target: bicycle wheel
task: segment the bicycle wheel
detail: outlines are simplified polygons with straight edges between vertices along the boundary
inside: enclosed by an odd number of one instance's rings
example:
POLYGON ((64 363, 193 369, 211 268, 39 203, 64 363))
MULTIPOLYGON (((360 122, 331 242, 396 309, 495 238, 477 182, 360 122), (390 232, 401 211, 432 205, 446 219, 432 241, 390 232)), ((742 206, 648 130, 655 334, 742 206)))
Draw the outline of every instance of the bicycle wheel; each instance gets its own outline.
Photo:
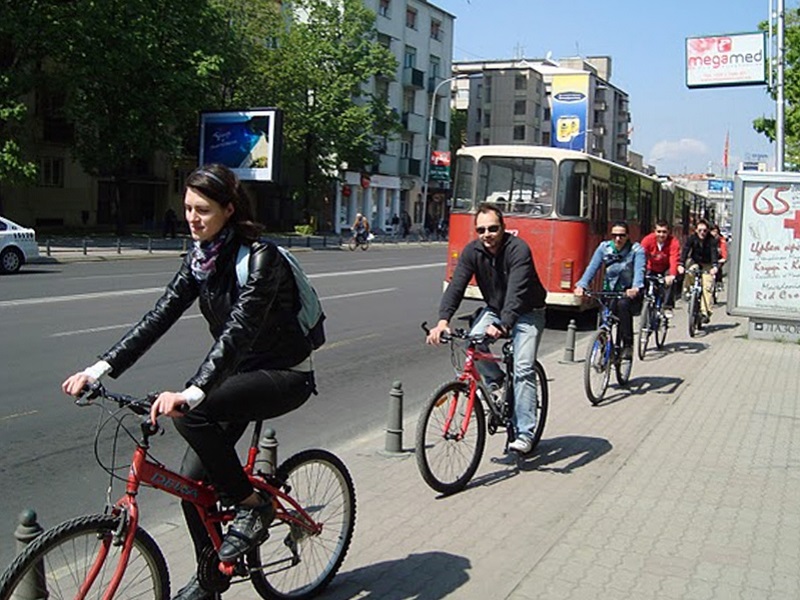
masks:
POLYGON ((370 242, 369 240, 365 238, 360 244, 361 249, 362 251, 366 251, 369 248, 370 242))
POLYGON ((688 332, 690 337, 694 337, 697 329, 699 310, 699 299, 697 290, 693 289, 690 293, 688 304, 688 332))
POLYGON ((603 329, 595 333, 588 347, 584 373, 585 392, 591 403, 595 405, 602 401, 609 383, 611 365, 609 332, 603 329))
POLYGON ((444 494, 451 494, 463 489, 476 471, 484 450, 486 434, 485 414, 476 391, 475 401, 463 437, 460 436, 460 429, 465 420, 469 397, 469 385, 462 382, 454 381, 441 385, 432 395, 419 417, 416 430, 416 459, 419 470, 426 483, 433 489, 444 494))
POLYGON ((269 538, 245 556, 253 585, 261 597, 268 599, 303 599, 313 597, 328 585, 342 564, 352 539, 356 516, 356 498, 351 476, 340 459, 325 450, 314 449, 303 451, 287 459, 276 471, 276 477, 283 482, 283 489, 308 512, 315 521, 324 525, 320 534, 312 535, 298 526, 277 520, 271 525, 269 538))
POLYGON ((537 390, 537 405, 535 410, 536 424, 532 441, 532 450, 536 447, 542 436, 546 421, 549 405, 549 392, 546 374, 543 365, 537 360, 534 367, 536 376, 537 390))
POLYGON ((644 298, 640 319, 640 330, 639 335, 638 356, 642 361, 644 359, 651 334, 653 333, 652 328, 652 306, 650 298, 644 298))
MULTIPOLYGON (((120 524, 120 518, 109 515, 90 515, 69 520, 41 534, 17 557, 0 578, 0 600, 46 598, 50 600, 103 597, 120 559, 122 547, 114 544, 113 537, 120 524), (83 585, 90 586, 81 593, 83 585)), ((136 532, 127 567, 113 597, 117 599, 150 598, 165 600, 170 598, 168 570, 164 557, 153 539, 140 527, 136 532)))
POLYGON ((348 243, 348 248, 352 251, 354 251, 358 245, 358 243, 355 237, 351 237, 348 243))
POLYGON ((669 321, 663 313, 660 310, 655 316, 656 325, 655 338, 656 345, 660 350, 664 346, 669 327, 669 321))

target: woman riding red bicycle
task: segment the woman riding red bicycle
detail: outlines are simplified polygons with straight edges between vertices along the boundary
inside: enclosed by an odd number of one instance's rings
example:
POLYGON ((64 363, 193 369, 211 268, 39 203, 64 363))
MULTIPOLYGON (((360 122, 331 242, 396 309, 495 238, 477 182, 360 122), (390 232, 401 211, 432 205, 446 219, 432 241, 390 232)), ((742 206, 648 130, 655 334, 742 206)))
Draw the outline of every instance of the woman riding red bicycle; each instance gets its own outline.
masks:
MULTIPOLYGON (((310 345, 297 320, 299 298, 291 268, 273 243, 258 240, 262 227, 253 221, 252 211, 237 176, 224 165, 212 164, 194 170, 185 181, 184 210, 194 244, 156 305, 94 365, 67 378, 61 386, 68 395, 79 396, 86 385, 108 374, 115 379, 134 363, 197 301, 215 341, 194 375, 189 378, 183 391, 160 393, 151 408, 152 421, 162 414, 173 418, 177 429, 189 444, 180 473, 190 478, 211 481, 224 504, 236 506, 236 514, 217 553, 222 561, 234 561, 266 538, 274 512, 272 501, 256 492, 242 469, 235 445, 251 421, 273 418, 297 409, 315 392, 310 345), (240 288, 236 271, 237 252, 243 244, 250 246, 249 275, 240 288)), ((185 516, 198 559, 211 541, 193 504, 183 502, 185 516)), ((196 575, 174 597, 180 600, 208 600, 216 595, 201 587, 196 575)))

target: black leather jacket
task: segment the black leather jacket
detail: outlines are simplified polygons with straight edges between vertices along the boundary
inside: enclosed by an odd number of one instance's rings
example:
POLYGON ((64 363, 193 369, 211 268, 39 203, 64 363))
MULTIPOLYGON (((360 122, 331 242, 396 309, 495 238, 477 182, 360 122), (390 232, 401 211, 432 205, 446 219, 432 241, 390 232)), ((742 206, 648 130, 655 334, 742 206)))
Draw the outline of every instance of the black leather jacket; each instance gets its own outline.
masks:
POLYGON ((301 329, 296 317, 299 306, 298 292, 290 267, 275 245, 266 241, 255 241, 251 246, 248 280, 240 291, 236 271, 237 252, 241 244, 234 235, 221 250, 216 262, 216 269, 206 281, 198 282, 193 276, 190 265, 192 254, 187 254, 179 270, 153 308, 113 347, 99 358, 112 366, 111 376, 116 378, 135 362, 173 325, 197 298, 214 340, 214 344, 195 374, 185 385, 195 385, 207 393, 231 374, 262 369, 282 369, 294 366, 310 355, 311 347, 301 329))

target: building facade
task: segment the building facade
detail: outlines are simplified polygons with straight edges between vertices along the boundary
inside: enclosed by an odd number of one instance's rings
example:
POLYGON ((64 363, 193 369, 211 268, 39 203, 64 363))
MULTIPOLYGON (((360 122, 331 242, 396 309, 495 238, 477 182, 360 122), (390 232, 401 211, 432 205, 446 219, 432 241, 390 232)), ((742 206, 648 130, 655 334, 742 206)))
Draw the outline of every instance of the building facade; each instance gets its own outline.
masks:
POLYGON ((587 152, 621 164, 627 164, 631 118, 627 93, 610 83, 611 57, 589 57, 554 60, 548 58, 480 61, 456 61, 453 65, 453 73, 468 75, 468 79, 459 82, 456 103, 458 109, 467 110, 467 140, 470 145, 503 144, 529 144, 559 147, 587 152))

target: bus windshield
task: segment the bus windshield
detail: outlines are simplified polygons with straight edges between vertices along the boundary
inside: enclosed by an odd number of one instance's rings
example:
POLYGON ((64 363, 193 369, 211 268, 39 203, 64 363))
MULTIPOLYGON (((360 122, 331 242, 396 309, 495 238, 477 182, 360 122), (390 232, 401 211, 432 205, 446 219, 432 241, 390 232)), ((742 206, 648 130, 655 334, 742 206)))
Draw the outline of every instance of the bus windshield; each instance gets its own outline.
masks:
POLYGON ((564 160, 560 163, 558 187, 558 212, 560 216, 573 217, 586 217, 588 213, 587 186, 589 167, 588 162, 581 160, 564 160))
MULTIPOLYGON (((483 202, 493 202, 505 213, 511 213, 544 216, 552 213, 553 199, 552 193, 555 165, 554 160, 539 158, 483 157, 479 162, 474 200, 471 209, 483 202)), ((460 157, 458 163, 458 174, 455 193, 455 208, 466 208, 466 201, 469 197, 475 176, 473 159, 466 157, 460 157)))
POLYGON ((471 157, 467 156, 461 156, 457 158, 456 169, 455 187, 453 197, 452 210, 459 211, 468 211, 472 210, 472 195, 473 177, 475 160, 471 157))

